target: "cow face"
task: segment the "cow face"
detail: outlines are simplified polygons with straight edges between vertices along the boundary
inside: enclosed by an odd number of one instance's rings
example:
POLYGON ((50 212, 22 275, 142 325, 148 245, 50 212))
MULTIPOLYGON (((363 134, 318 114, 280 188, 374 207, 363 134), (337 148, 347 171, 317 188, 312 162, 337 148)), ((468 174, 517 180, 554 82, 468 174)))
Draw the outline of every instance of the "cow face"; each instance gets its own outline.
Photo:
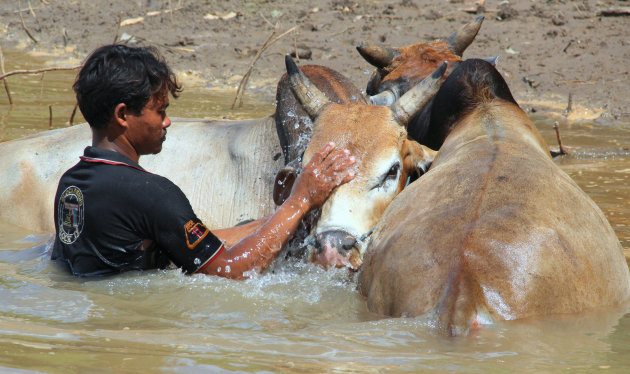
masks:
POLYGON ((334 141, 338 148, 348 148, 357 159, 357 171, 355 179, 337 188, 321 208, 318 222, 311 231, 312 260, 320 264, 356 268, 361 264, 366 240, 370 231, 391 201, 404 187, 410 173, 426 171, 433 158, 434 152, 407 138, 406 125, 411 117, 420 111, 437 91, 446 67, 445 63, 429 77, 390 106, 378 106, 361 103, 338 104, 330 101, 317 89, 287 56, 287 68, 292 89, 304 108, 314 120, 313 135, 303 157, 303 163, 308 163, 314 154, 328 142, 334 141))
POLYGON ((340 148, 349 149, 357 159, 357 172, 354 180, 337 188, 321 209, 321 214, 313 233, 315 247, 312 252, 312 260, 323 265, 346 266, 357 269, 361 262, 365 244, 371 230, 392 200, 406 185, 408 176, 412 173, 424 173, 433 159, 433 152, 408 139, 405 127, 394 118, 392 110, 386 106, 373 106, 356 104, 350 105, 331 104, 317 117, 315 130, 311 142, 304 155, 303 163, 309 162, 314 153, 331 140, 340 148))
MULTIPOLYGON (((466 48, 472 43, 480 28, 484 18, 480 16, 474 21, 464 26, 447 38, 429 43, 419 43, 404 47, 394 48, 362 45, 356 48, 360 54, 371 64, 377 68, 369 80, 366 91, 369 96, 368 101, 376 105, 389 105, 400 97, 411 88, 423 80, 444 61, 448 62, 448 67, 444 79, 453 71, 462 60, 461 57, 466 48)), ((409 137, 436 150, 441 144, 432 138, 433 134, 429 131, 431 111, 431 103, 426 109, 417 115, 407 126, 409 137)))
POLYGON ((450 36, 443 40, 439 40, 429 43, 423 42, 404 47, 394 48, 366 45, 361 45, 356 48, 362 56, 371 64, 378 69, 371 77, 366 90, 368 95, 376 95, 383 92, 390 91, 397 97, 423 80, 446 60, 449 66, 444 79, 461 60, 462 55, 466 48, 472 43, 480 28, 484 18, 480 16, 474 21, 462 27, 450 36))

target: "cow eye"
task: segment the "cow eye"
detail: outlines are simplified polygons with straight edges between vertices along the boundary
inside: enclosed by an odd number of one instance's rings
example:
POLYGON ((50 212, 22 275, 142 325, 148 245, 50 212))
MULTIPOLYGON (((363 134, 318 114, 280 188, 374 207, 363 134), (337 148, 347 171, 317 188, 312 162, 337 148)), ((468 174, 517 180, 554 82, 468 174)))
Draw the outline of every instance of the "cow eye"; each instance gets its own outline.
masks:
POLYGON ((384 174, 380 181, 377 185, 373 187, 373 189, 382 188, 384 188, 387 183, 390 182, 395 181, 397 178, 400 167, 399 163, 394 163, 396 164, 392 165, 386 174, 384 174))
POLYGON ((396 163, 390 168, 385 177, 384 180, 385 181, 397 178, 399 169, 400 167, 399 163, 396 163))

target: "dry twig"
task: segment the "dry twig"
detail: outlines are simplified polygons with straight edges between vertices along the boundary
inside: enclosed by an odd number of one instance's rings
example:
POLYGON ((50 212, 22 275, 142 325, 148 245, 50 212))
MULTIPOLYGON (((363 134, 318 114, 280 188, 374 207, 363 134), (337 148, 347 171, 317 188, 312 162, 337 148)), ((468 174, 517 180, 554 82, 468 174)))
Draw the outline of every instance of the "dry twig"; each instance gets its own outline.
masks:
POLYGON ((230 109, 234 109, 238 100, 239 104, 239 108, 242 104, 242 97, 247 85, 250 76, 254 66, 257 61, 265 50, 287 35, 296 30, 297 26, 295 26, 285 32, 272 40, 273 36, 278 32, 279 24, 276 24, 273 31, 263 44, 250 64, 247 71, 241 80, 239 84, 235 98, 233 103, 230 109))
POLYGON ((23 28, 29 37, 36 43, 38 43, 37 39, 34 37, 26 26, 24 20, 21 9, 21 0, 18 0, 18 8, 20 11, 18 12, 21 22, 21 24, 23 28))
MULTIPOLYGON (((7 94, 10 106, 13 107, 14 104, 7 81, 5 79, 4 81, 4 87, 7 94)), ((2 49, 0 46, 0 73, 4 75, 5 74, 4 59, 2 49)))
POLYGON ((556 133, 559 149, 556 153, 556 151, 551 151, 551 153, 553 157, 561 155, 565 155, 568 153, 567 152, 563 146, 562 140, 560 134, 558 121, 554 121, 554 129, 556 133))
POLYGON ((73 70, 79 69, 80 68, 84 66, 82 65, 77 65, 79 66, 67 67, 54 67, 38 69, 30 70, 17 70, 6 73, 4 73, 0 76, 0 80, 2 80, 8 77, 13 75, 24 74, 36 74, 45 72, 50 71, 73 70))
POLYGON ((293 33, 294 39, 293 37, 294 45, 294 49, 297 62, 298 64, 300 61, 300 56, 298 52, 297 43, 297 33, 293 33))
POLYGON ((115 37, 113 43, 115 43, 118 41, 120 28, 121 28, 122 16, 122 12, 120 12, 119 15, 115 37))
POLYGON ((52 104, 50 104, 48 105, 49 111, 49 130, 52 130, 53 128, 52 122, 53 122, 52 104))
POLYGON ((613 7, 611 8, 603 9, 598 12, 598 15, 609 17, 620 16, 630 16, 630 7, 613 7))
POLYGON ((67 123, 67 126, 71 126, 73 125, 73 121, 78 107, 78 103, 75 103, 74 107, 72 111, 69 119, 67 123))
MULTIPOLYGON (((40 80, 41 85, 40 86, 40 100, 43 96, 44 90, 44 84, 45 72, 42 72, 40 80)), ((6 80, 5 81, 6 83, 6 80)))
POLYGON ((567 106, 564 111, 563 113, 566 118, 568 115, 572 110, 572 93, 569 93, 568 99, 567 106))

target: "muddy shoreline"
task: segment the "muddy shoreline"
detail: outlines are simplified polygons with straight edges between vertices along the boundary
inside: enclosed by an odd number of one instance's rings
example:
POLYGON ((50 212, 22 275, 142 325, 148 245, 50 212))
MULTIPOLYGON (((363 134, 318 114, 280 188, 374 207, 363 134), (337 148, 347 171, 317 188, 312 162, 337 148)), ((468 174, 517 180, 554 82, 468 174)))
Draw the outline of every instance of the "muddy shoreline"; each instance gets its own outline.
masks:
POLYGON ((628 84, 630 60, 630 16, 609 16, 602 12, 613 7, 630 7, 629 1, 511 1, 427 0, 354 1, 350 0, 312 1, 269 0, 265 1, 113 0, 106 3, 86 0, 57 0, 36 2, 21 1, 23 25, 16 2, 3 2, 0 6, 0 31, 3 48, 15 48, 46 55, 49 66, 65 66, 81 62, 90 51, 101 45, 113 42, 116 36, 130 43, 152 44, 158 47, 185 84, 213 88, 236 88, 256 54, 278 23, 278 35, 295 26, 297 31, 286 36, 265 51, 254 67, 247 90, 274 99, 276 81, 284 71, 283 55, 297 50, 302 64, 321 64, 339 71, 364 90, 372 67, 359 56, 354 47, 362 43, 396 47, 445 37, 480 15, 485 15, 485 21, 475 41, 464 54, 465 58, 499 56, 498 68, 505 77, 516 99, 529 112, 549 112, 562 116, 571 95, 571 119, 594 119, 630 120, 630 89, 628 84), (28 36, 26 30, 36 39, 37 44, 28 36))

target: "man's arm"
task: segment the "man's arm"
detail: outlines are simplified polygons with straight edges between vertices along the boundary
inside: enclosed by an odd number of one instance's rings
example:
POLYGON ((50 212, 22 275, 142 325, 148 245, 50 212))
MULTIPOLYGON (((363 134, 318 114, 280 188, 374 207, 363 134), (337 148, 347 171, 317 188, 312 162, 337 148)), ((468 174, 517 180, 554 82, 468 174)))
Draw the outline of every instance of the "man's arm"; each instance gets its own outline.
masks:
POLYGON ((232 247, 245 237, 251 235, 263 226, 272 216, 270 215, 245 224, 232 227, 217 229, 213 229, 211 230, 213 234, 223 241, 228 248, 232 247))
MULTIPOLYGON (((307 212, 320 206, 337 186, 350 181, 354 178, 354 170, 350 168, 355 162, 355 158, 346 150, 333 152, 334 143, 329 143, 313 157, 297 180, 291 195, 280 208, 252 233, 246 236, 199 271, 206 274, 222 276, 235 279, 244 279, 243 272, 251 270, 262 271, 271 264, 298 226, 299 222, 307 212)), ((261 223, 262 219, 251 223, 249 227, 240 229, 236 228, 218 230, 217 236, 222 239, 233 240, 238 233, 230 230, 242 230, 253 229, 261 223)))

